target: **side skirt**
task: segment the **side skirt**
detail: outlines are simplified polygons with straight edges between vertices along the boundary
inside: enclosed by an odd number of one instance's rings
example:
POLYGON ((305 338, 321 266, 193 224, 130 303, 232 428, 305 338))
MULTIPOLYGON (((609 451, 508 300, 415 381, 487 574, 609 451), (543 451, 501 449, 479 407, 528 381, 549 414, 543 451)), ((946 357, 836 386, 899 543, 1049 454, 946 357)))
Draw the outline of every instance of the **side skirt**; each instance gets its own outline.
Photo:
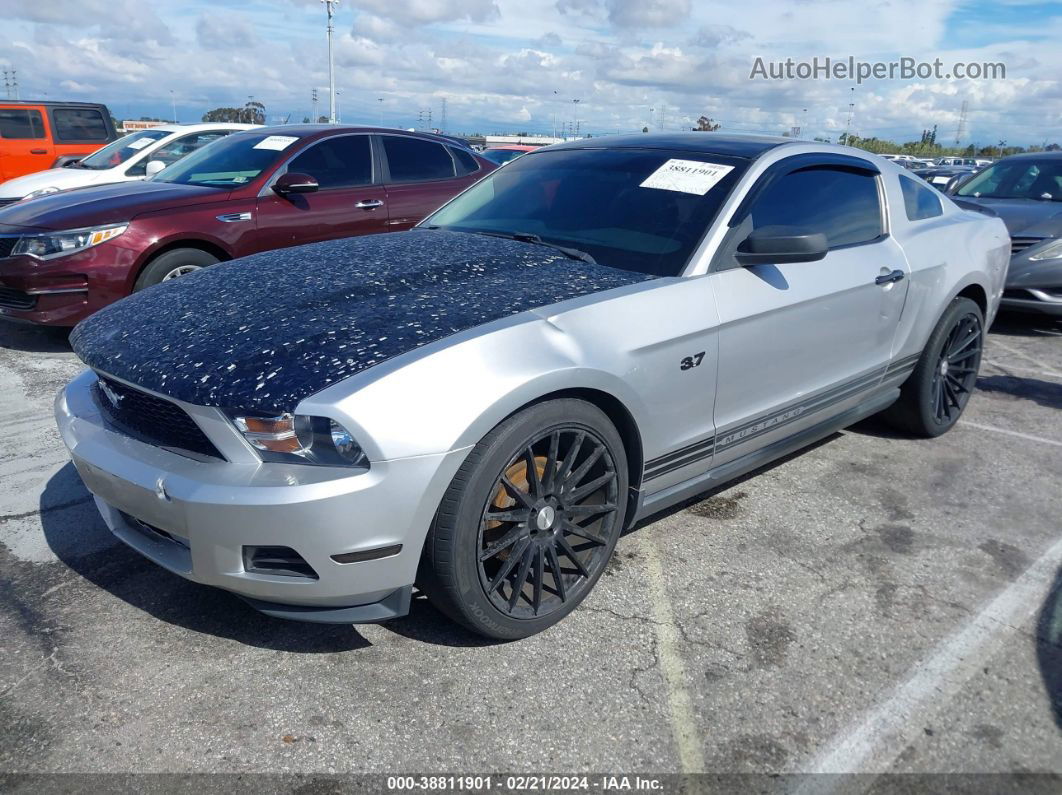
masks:
POLYGON ((806 447, 823 438, 887 408, 899 397, 900 391, 898 387, 869 397, 861 403, 844 412, 791 436, 784 438, 732 461, 663 490, 653 493, 639 493, 638 504, 628 525, 665 510, 698 494, 716 488, 729 481, 765 465, 770 462, 806 447))

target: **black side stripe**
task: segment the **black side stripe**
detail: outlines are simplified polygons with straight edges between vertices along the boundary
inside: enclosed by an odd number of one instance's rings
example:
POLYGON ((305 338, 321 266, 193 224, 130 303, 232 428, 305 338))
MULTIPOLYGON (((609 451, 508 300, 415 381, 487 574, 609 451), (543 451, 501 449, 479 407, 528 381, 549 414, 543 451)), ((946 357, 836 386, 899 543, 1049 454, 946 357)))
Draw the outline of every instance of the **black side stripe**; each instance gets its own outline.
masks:
POLYGON ((886 377, 890 377, 902 371, 907 372, 912 371, 921 357, 921 353, 917 353, 892 362, 888 367, 885 374, 886 377))
POLYGON ((656 464, 651 468, 647 467, 643 478, 644 482, 657 478, 688 465, 704 459, 710 458, 714 451, 714 444, 710 444, 706 447, 703 447, 699 450, 688 455, 662 464, 656 464))
POLYGON ((666 454, 646 462, 646 469, 652 469, 671 462, 679 458, 685 457, 693 453, 698 452, 705 448, 712 449, 716 437, 712 436, 678 449, 666 454))
POLYGON ((836 386, 808 399, 804 403, 796 402, 787 405, 783 410, 763 415, 725 432, 669 453, 646 462, 643 478, 644 483, 711 456, 715 452, 753 439, 766 433, 788 425, 804 415, 820 411, 872 386, 881 379, 885 371, 880 369, 836 386))

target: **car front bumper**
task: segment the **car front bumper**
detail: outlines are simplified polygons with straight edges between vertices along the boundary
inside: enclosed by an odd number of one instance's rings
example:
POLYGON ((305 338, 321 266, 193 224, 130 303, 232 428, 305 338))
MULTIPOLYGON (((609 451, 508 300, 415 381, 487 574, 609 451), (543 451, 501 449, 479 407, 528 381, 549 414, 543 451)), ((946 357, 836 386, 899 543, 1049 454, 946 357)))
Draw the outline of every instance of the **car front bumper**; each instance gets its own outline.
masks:
POLYGON ((85 317, 128 294, 136 263, 136 252, 112 243, 106 243, 53 260, 41 261, 28 256, 11 256, 0 259, 0 318, 60 327, 71 327, 85 317))
POLYGON ((187 579, 233 592, 267 614, 298 620, 343 623, 385 620, 405 613, 425 536, 440 500, 468 450, 374 462, 368 471, 303 465, 197 461, 124 436, 106 425, 89 391, 96 377, 90 370, 71 382, 56 398, 55 411, 59 430, 83 482, 95 498, 104 521, 115 536, 154 562, 187 579), (310 565, 317 578, 248 571, 248 547, 288 547, 310 565), (386 557, 347 563, 336 562, 331 556, 352 553, 371 555, 387 549, 386 557))

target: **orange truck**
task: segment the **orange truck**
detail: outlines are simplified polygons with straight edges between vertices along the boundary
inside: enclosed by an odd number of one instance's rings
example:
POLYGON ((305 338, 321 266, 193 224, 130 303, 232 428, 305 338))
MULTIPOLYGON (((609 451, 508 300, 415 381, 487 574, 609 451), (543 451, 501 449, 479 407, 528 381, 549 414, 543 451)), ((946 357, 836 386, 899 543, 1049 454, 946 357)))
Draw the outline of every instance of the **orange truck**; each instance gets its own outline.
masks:
POLYGON ((0 182, 30 173, 66 165, 88 155, 118 137, 110 112, 105 105, 93 103, 69 102, 0 100, 0 182))

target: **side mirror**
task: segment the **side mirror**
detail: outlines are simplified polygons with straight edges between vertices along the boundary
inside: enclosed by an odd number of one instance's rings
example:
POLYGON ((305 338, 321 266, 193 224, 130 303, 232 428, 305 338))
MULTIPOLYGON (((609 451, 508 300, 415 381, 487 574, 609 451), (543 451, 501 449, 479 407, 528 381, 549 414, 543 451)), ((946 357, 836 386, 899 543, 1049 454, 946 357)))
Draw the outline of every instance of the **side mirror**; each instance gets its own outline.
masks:
POLYGON ((167 164, 159 160, 151 160, 146 164, 145 171, 146 178, 149 178, 160 172, 166 168, 167 164))
POLYGON ((823 259, 828 251, 828 241, 823 233, 810 232, 801 228, 782 226, 767 226, 755 230, 744 240, 738 246, 735 257, 740 265, 745 266, 764 264, 778 264, 815 261, 823 259))
POLYGON ((284 196, 291 194, 306 193, 316 192, 319 188, 319 182, 313 177, 305 174, 293 173, 286 173, 278 178, 272 187, 272 190, 279 195, 284 196))

